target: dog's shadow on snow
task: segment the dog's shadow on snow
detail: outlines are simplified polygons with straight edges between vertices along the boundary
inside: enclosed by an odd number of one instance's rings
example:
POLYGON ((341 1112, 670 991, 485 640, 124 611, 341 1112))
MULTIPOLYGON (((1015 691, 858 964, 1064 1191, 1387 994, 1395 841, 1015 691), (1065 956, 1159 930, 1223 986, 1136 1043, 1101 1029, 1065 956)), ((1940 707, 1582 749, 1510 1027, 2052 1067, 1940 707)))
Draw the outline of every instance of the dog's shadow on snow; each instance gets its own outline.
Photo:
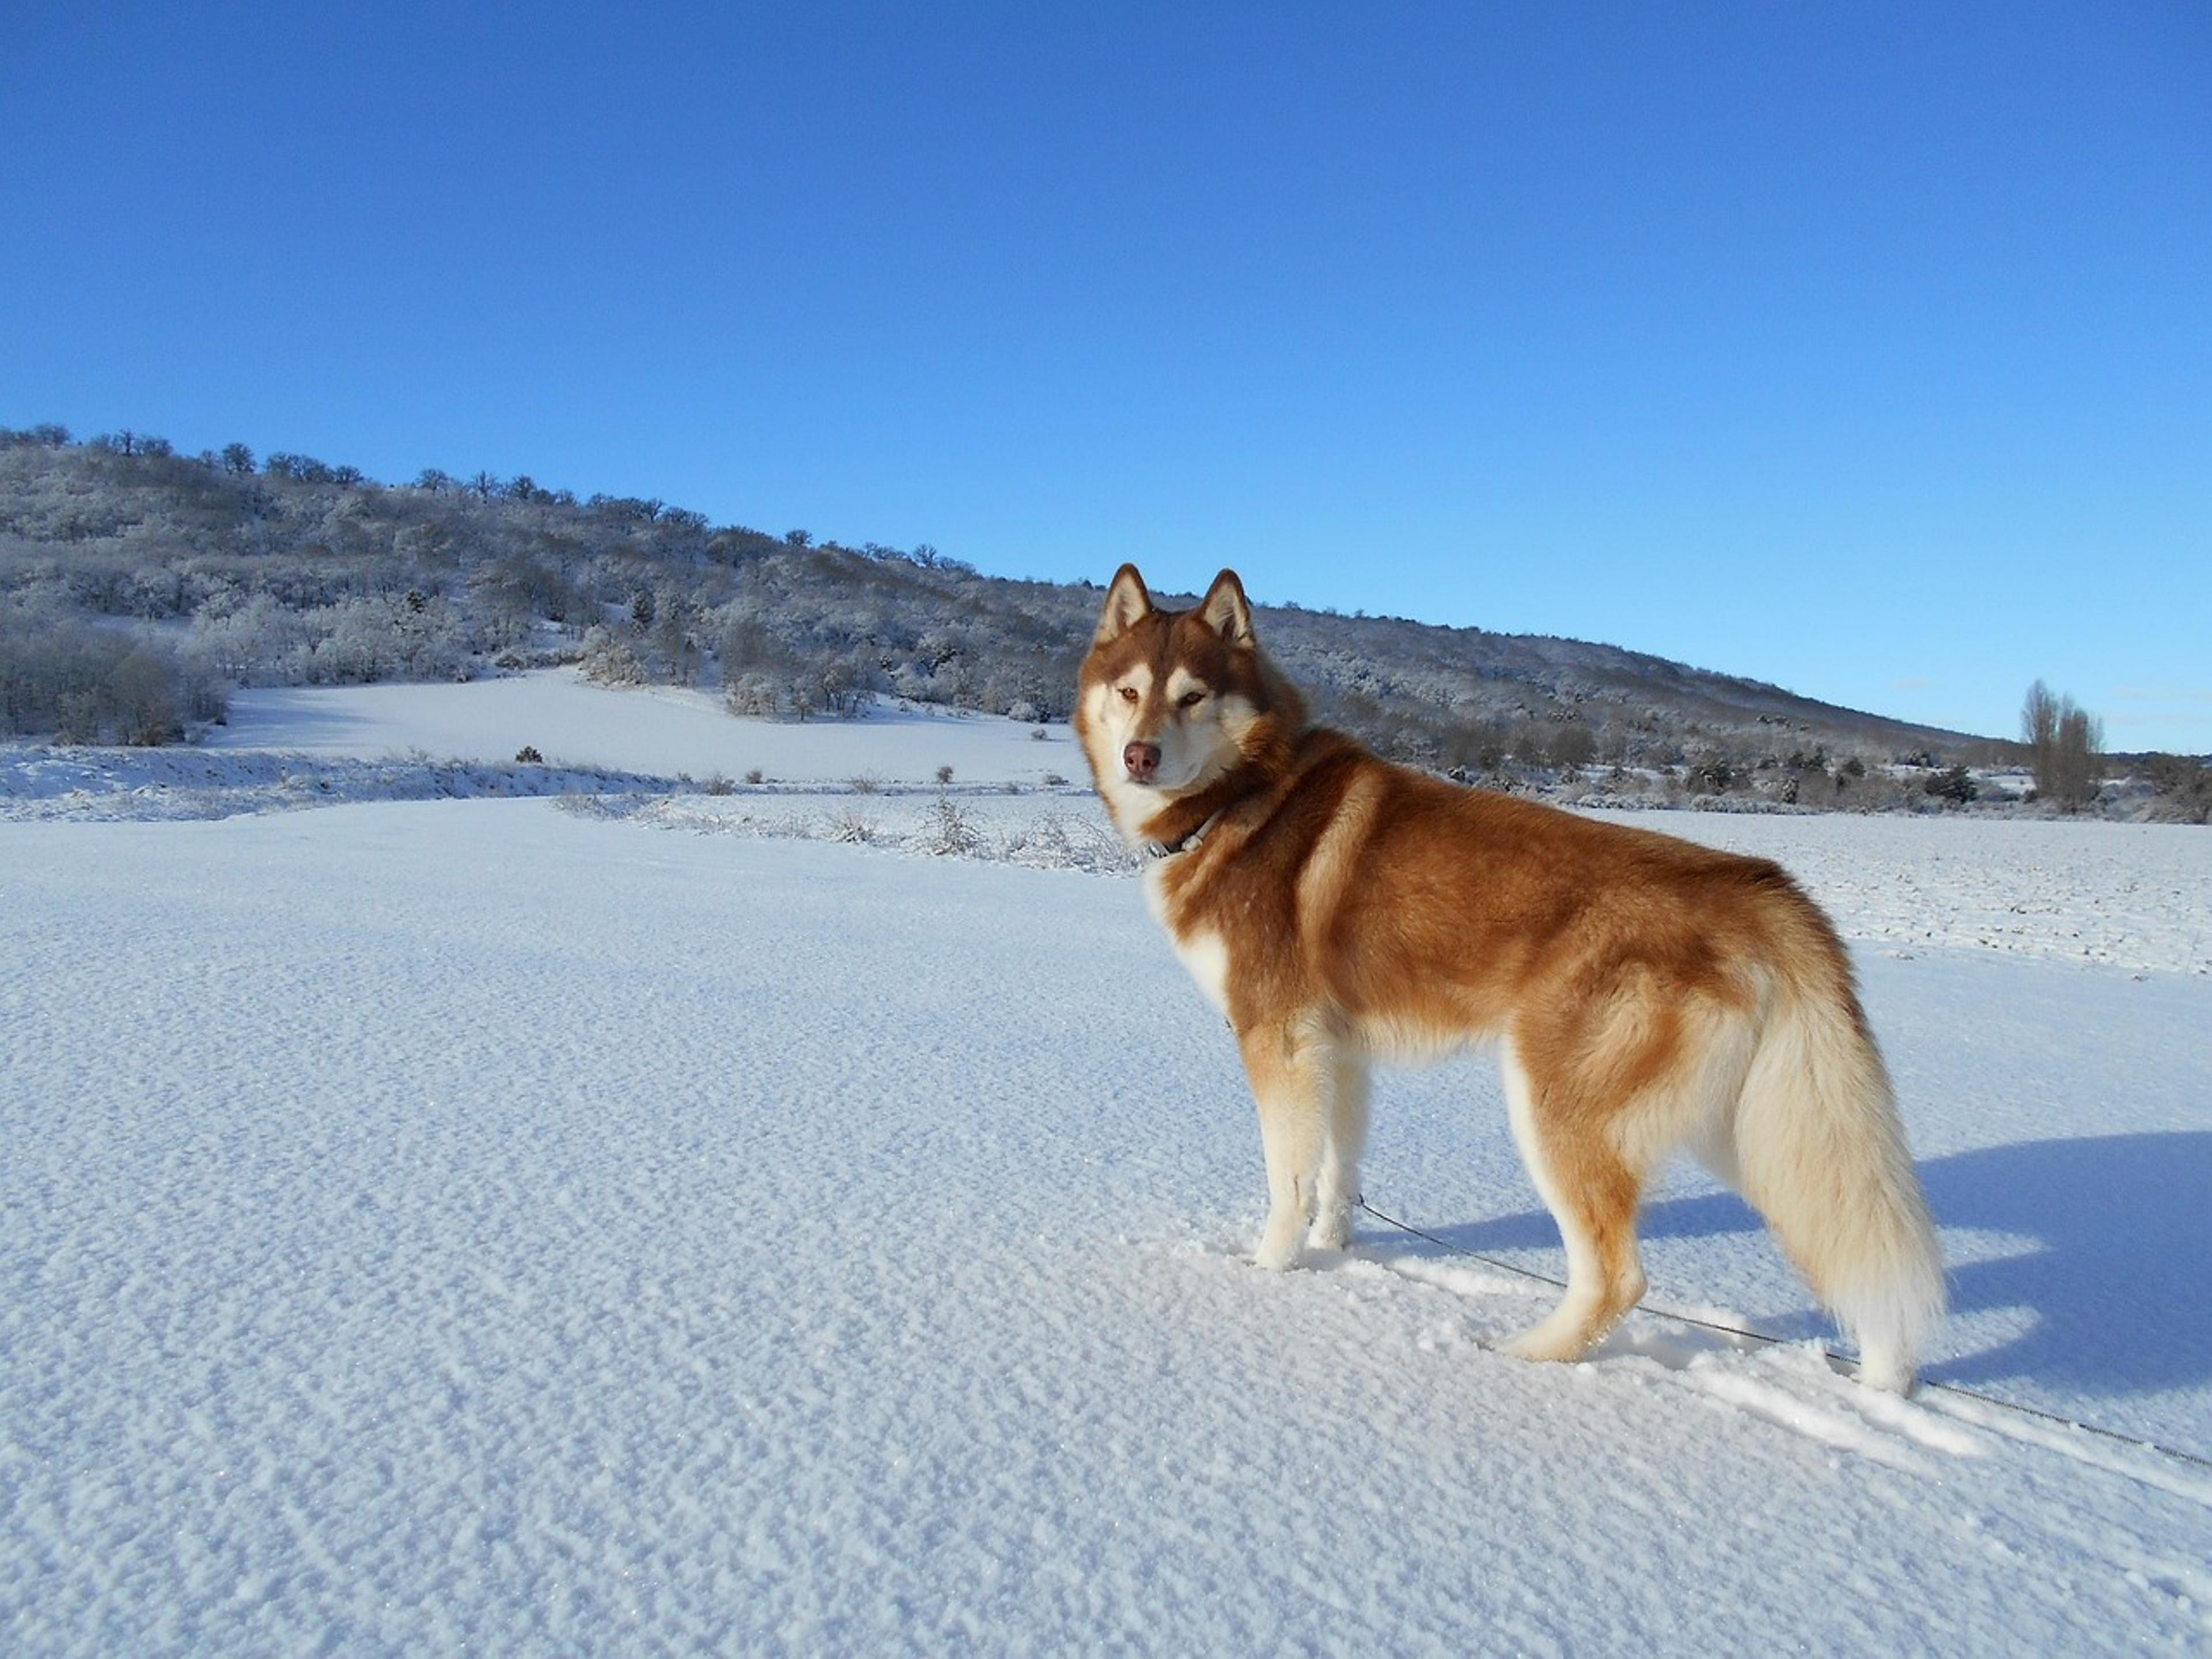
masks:
MULTIPOLYGON (((1995 1258, 1954 1265, 1949 1274, 1954 1314, 2022 1309, 2033 1319, 2026 1333, 1996 1346, 1931 1359, 1930 1375, 1967 1384, 2022 1376, 2112 1395, 2184 1387, 2212 1381, 2212 1325, 2203 1291, 2212 1255, 2212 1132, 2175 1132, 2032 1142, 1964 1153, 1922 1164, 1921 1173, 1939 1226, 2007 1234, 1995 1258)), ((1759 1217, 1732 1194, 1656 1201, 1645 1209, 1640 1231, 1651 1240, 1763 1230, 1759 1217)), ((1540 1211, 1445 1229, 1437 1236, 1462 1249, 1493 1251, 1559 1246, 1551 1218, 1540 1211)), ((1794 1339, 1829 1328, 1810 1309, 1802 1317, 1771 1323, 1771 1334, 1794 1339)))

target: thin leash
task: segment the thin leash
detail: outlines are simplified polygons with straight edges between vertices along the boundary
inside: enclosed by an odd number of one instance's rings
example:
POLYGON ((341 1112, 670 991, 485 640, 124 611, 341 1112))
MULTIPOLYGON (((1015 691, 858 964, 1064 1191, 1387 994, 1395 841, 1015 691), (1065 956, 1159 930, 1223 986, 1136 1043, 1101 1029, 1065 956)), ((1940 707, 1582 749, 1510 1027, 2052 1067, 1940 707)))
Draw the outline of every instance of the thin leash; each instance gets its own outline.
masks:
MULTIPOLYGON (((1924 1376, 1918 1385, 2122 1444, 2201 1468, 2212 1469, 2212 1458, 1924 1376)), ((1448 1253, 1513 1275, 1564 1290, 1565 1281, 1518 1265, 1468 1249, 1375 1208, 1363 1196, 1353 1200, 1358 1208, 1376 1220, 1448 1253)), ((1631 1310, 1765 1346, 1788 1346, 1790 1340, 1681 1313, 1640 1301, 1631 1310)), ((1840 1372, 1856 1373, 1859 1362, 1832 1352, 1823 1352, 1828 1364, 1840 1372)))

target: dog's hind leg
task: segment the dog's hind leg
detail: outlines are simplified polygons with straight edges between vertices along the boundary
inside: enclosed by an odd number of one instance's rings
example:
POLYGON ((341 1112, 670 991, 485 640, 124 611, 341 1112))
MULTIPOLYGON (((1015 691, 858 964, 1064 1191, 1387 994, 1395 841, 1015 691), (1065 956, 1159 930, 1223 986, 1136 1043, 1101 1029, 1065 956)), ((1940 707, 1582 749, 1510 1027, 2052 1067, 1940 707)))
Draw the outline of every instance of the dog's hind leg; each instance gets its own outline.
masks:
POLYGON ((1359 1198, 1358 1168, 1368 1127, 1369 1082, 1366 1064, 1359 1054, 1340 1050, 1333 1059, 1324 1115, 1316 1207, 1309 1242, 1314 1248, 1340 1251, 1349 1246, 1352 1236, 1351 1209, 1359 1198))
POLYGON ((1269 1200, 1267 1219, 1255 1259, 1261 1267, 1279 1271, 1296 1264, 1303 1239, 1315 1218, 1333 1083, 1333 1058, 1328 1046, 1318 1035, 1293 1026, 1273 1026, 1239 1033, 1240 1044, 1258 1109, 1267 1172, 1269 1200))
POLYGON ((1568 1286, 1552 1315, 1506 1343, 1506 1351, 1527 1359, 1561 1361, 1576 1359, 1598 1341, 1641 1297, 1646 1286, 1634 1229, 1641 1183, 1635 1171, 1598 1135, 1563 1133, 1546 1119, 1559 1104, 1541 1097, 1542 1085, 1531 1079, 1510 1041, 1500 1044, 1501 1066, 1512 1132, 1532 1180, 1561 1231, 1567 1257, 1568 1286))

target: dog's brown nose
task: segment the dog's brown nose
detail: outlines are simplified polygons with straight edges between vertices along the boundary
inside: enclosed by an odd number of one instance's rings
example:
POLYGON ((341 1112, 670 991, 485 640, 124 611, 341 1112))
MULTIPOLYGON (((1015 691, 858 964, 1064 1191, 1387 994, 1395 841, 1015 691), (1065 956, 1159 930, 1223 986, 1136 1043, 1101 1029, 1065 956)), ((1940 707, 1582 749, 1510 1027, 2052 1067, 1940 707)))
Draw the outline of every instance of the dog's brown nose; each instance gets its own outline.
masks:
POLYGON ((1125 746, 1123 756, 1125 770, 1131 780, 1139 783, 1150 782, 1161 762, 1161 750, 1158 744, 1141 742, 1131 742, 1125 746))

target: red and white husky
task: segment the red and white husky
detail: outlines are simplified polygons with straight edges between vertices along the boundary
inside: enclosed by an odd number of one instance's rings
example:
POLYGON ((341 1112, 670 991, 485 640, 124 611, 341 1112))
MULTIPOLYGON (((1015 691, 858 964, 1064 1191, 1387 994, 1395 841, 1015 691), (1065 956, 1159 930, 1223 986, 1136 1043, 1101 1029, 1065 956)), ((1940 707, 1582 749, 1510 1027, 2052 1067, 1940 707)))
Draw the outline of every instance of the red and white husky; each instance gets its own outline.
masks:
POLYGON ((1677 1148, 1696 1154, 1763 1213, 1784 1250, 1861 1349, 1864 1381, 1900 1392, 1911 1387, 1917 1348, 1945 1304, 1942 1261, 1884 1068, 1860 1006, 1847 956, 1824 913, 1776 865, 1444 781, 1382 761, 1343 735, 1308 725, 1302 698, 1260 653, 1242 583, 1224 570, 1194 610, 1158 610, 1135 568, 1117 572, 1080 675, 1075 724, 1099 791, 1124 837, 1152 854, 1146 889, 1182 962, 1233 1028, 1258 1105, 1270 1200, 1258 1265, 1288 1268, 1304 1245, 1345 1247, 1367 1121, 1368 1063, 1496 1039, 1516 1143, 1565 1242, 1570 1284, 1557 1310, 1510 1345, 1527 1358, 1571 1360, 1600 1340, 1644 1291, 1635 1220, 1644 1181, 1677 1148))

